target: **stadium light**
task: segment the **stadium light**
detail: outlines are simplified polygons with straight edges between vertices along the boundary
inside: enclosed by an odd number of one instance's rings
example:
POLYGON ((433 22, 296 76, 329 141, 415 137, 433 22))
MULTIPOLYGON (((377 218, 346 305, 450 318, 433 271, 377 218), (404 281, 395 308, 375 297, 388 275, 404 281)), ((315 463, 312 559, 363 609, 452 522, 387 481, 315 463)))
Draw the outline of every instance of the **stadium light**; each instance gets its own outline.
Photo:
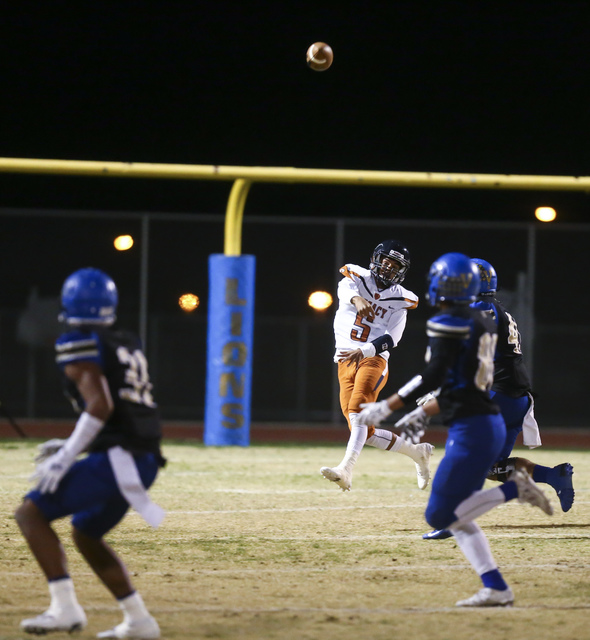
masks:
POLYGON ((178 304, 183 311, 190 312, 194 311, 198 307, 200 302, 199 297, 191 293, 187 293, 180 296, 178 300, 178 304))
POLYGON ((556 212, 554 208, 546 206, 541 206, 543 207, 538 207, 535 211, 535 216, 539 221, 544 222, 553 222, 556 218, 556 212))
POLYGON ((317 310, 324 310, 328 308, 332 305, 333 300, 331 295, 327 292, 321 291, 315 291, 309 296, 308 301, 309 306, 317 310))
POLYGON ((132 235, 121 235, 114 239, 114 247, 119 251, 124 251, 129 249, 133 246, 134 242, 132 235))

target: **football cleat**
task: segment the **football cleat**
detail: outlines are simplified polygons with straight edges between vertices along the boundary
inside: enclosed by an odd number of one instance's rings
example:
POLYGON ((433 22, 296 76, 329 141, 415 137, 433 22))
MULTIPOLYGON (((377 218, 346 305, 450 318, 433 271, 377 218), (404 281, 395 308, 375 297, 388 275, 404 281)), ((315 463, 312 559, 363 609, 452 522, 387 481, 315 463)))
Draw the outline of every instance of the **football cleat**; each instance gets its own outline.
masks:
POLYGON ((82 607, 78 606, 65 609, 50 609, 35 618, 26 619, 21 621, 20 628, 27 633, 41 635, 54 632, 61 632, 65 631, 71 633, 83 629, 87 623, 87 619, 82 607))
POLYGON ((122 639, 126 638, 140 640, 151 640, 160 638, 160 631, 158 623, 153 617, 150 616, 137 621, 132 622, 127 619, 112 629, 97 634, 97 638, 108 639, 122 639))
POLYGON ((550 470, 547 481, 555 490, 559 499, 563 513, 569 511, 573 505, 575 494, 573 487, 573 466, 568 463, 563 463, 550 470))
POLYGON ((439 530, 435 529, 435 530, 425 533, 422 536, 423 539, 428 540, 439 540, 446 539, 450 537, 453 537, 453 533, 447 529, 443 529, 439 530))
POLYGON ((518 493, 518 500, 522 503, 527 503, 539 508, 548 515, 553 515, 553 509, 549 501, 543 492, 534 482, 525 470, 516 470, 509 476, 508 481, 515 481, 518 493))
POLYGON ((344 468, 337 467, 332 468, 328 467, 321 467, 320 472, 324 478, 336 483, 343 491, 350 491, 352 484, 352 472, 344 468))
POLYGON ((429 465, 431 456, 434 449, 434 445, 427 443, 423 443, 416 446, 420 453, 420 457, 418 461, 415 461, 417 476, 418 488, 421 490, 425 490, 429 483, 431 475, 429 465))
POLYGON ((462 607, 479 607, 502 606, 511 606, 514 601, 514 595, 511 589, 499 590, 485 587, 469 598, 457 602, 455 606, 462 607))

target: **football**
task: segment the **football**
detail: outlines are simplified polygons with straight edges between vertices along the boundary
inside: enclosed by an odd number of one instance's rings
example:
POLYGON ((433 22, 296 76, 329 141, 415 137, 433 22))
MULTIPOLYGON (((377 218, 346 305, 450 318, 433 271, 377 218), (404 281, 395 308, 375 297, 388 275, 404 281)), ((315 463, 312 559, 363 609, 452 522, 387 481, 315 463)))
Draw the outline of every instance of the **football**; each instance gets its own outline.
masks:
POLYGON ((331 67, 333 60, 333 52, 331 47, 327 44, 323 42, 316 42, 309 47, 307 51, 307 64, 313 71, 325 71, 331 67))

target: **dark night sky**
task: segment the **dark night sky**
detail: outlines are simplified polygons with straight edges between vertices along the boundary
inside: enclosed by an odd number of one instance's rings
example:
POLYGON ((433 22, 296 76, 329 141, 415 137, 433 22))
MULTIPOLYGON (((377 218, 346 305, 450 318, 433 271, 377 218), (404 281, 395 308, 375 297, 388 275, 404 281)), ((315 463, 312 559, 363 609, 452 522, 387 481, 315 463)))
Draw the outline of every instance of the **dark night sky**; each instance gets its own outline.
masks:
MULTIPOLYGON (((589 4, 585 2, 445 2, 287 3, 282 2, 142 2, 10 3, 4 8, 0 28, 2 98, 0 102, 1 156, 148 162, 518 174, 589 175, 589 4), (315 73, 304 64, 307 46, 318 39, 330 43, 336 56, 331 70, 315 73)), ((588 198, 583 194, 469 192, 404 189, 256 185, 248 200, 246 212, 291 214, 498 218, 528 220, 535 205, 555 204, 563 221, 587 220, 588 198)), ((0 174, 0 207, 213 212, 224 212, 230 183, 64 178, 0 174)))

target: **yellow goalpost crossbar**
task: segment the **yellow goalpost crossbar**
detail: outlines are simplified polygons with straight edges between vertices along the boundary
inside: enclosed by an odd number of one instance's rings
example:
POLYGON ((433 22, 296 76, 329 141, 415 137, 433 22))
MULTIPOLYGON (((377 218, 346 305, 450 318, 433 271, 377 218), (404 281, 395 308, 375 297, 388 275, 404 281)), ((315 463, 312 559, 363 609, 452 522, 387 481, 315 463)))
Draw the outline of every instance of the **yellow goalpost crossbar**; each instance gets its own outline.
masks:
POLYGON ((590 192, 590 176, 558 176, 483 174, 322 169, 286 167, 263 167, 117 162, 47 159, 0 158, 0 172, 10 173, 58 174, 83 176, 224 181, 234 181, 226 209, 225 255, 241 255, 241 231, 244 207, 251 182, 286 183, 333 184, 347 185, 493 189, 577 191, 590 192))

